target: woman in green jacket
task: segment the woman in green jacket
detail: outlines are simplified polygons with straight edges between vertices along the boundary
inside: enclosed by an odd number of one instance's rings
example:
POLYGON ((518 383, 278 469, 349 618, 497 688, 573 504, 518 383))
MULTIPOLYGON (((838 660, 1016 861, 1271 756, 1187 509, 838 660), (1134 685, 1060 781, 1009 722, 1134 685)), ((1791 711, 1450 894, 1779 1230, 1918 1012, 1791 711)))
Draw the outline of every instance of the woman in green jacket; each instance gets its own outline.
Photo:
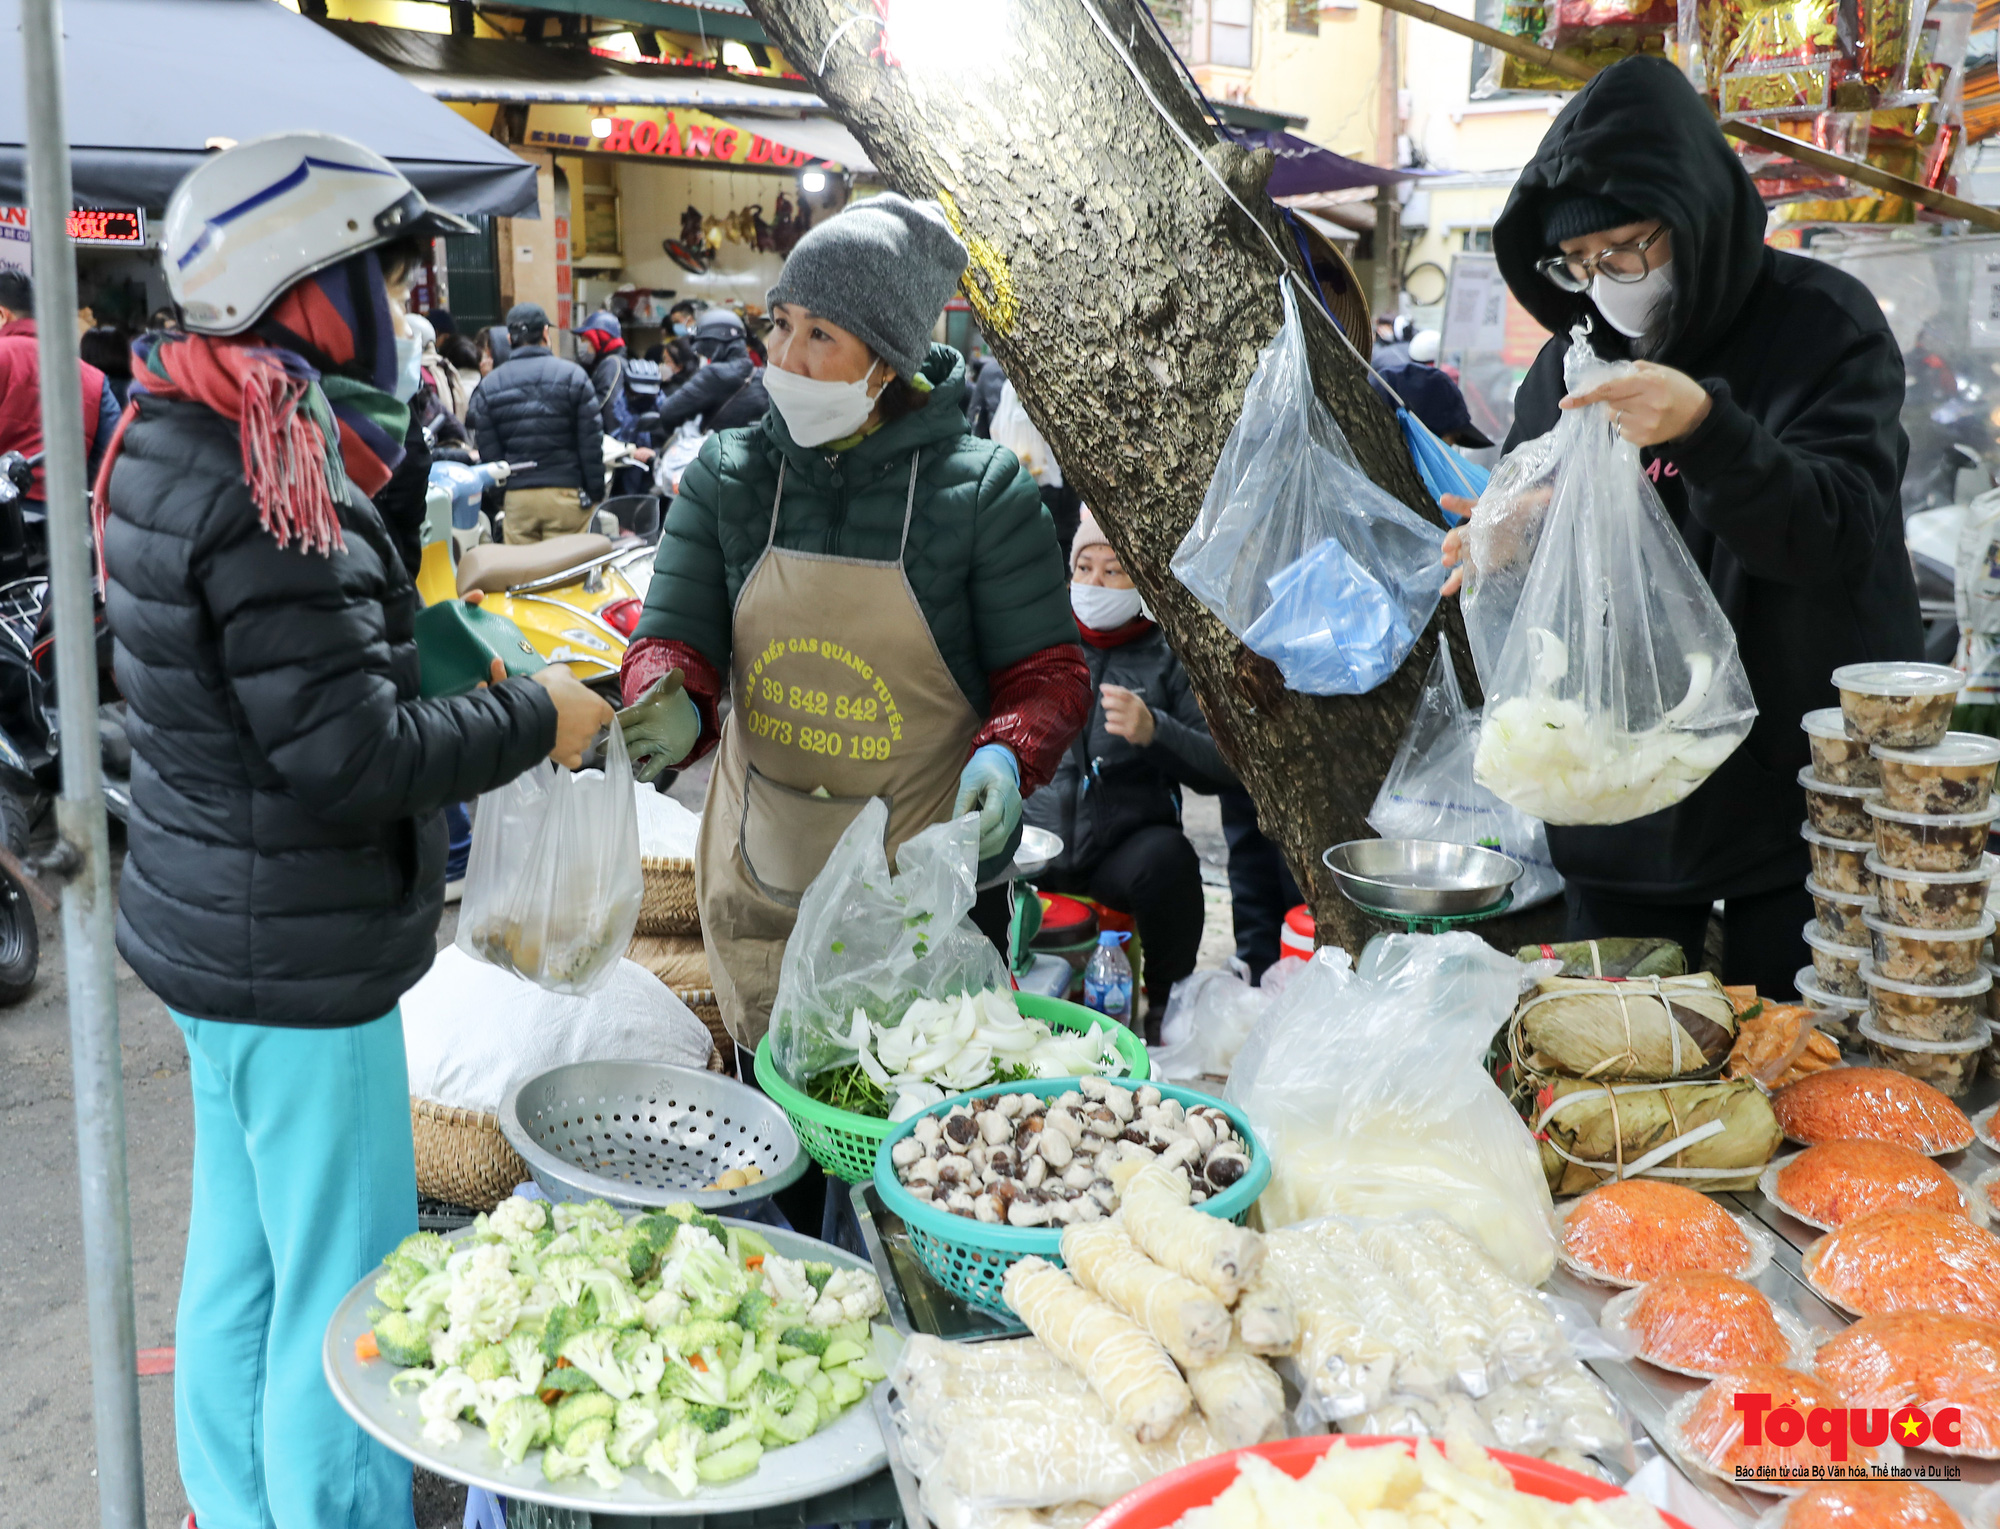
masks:
POLYGON ((622 672, 627 741, 643 779, 721 746, 706 799, 696 879, 711 976, 729 1032, 747 1049, 763 1036, 799 898, 869 797, 889 800, 889 855, 913 834, 953 813, 980 812, 982 865, 997 869, 1018 842, 1021 796, 1045 782, 1091 709, 1090 680, 1070 610, 1063 558, 1034 481, 1010 452, 965 431, 963 358, 929 337, 966 264, 966 251, 936 205, 883 192, 816 227, 796 246, 769 297, 774 321, 764 378, 773 406, 760 425, 714 434, 685 474, 666 520, 645 608, 622 672), (725 674, 733 706, 726 725, 716 723, 725 674), (683 689, 662 682, 678 669, 683 689))

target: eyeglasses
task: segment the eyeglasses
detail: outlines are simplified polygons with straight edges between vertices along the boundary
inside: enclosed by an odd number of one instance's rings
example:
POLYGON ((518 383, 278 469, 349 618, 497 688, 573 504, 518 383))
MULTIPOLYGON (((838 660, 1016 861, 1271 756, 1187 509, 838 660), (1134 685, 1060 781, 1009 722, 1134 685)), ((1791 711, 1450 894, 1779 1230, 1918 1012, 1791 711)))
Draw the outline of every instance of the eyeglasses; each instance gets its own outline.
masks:
POLYGON ((1608 248, 1592 256, 1557 255, 1538 261, 1535 268, 1559 289, 1579 293, 1588 289, 1594 275, 1598 274, 1615 283, 1634 283, 1643 279, 1649 270, 1645 252, 1668 231, 1663 223, 1649 234, 1632 243, 1608 248))

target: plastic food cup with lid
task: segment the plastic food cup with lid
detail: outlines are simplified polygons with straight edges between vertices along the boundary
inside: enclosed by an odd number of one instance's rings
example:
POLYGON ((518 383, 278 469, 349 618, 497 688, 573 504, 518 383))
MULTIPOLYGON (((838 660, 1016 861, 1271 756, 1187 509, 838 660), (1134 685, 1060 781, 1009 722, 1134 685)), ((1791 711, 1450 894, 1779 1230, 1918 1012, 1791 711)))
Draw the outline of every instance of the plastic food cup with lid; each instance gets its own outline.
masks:
POLYGON ((1983 1054, 1992 1042, 1985 1029, 1977 1036, 1957 1041, 1927 1041, 1884 1033, 1871 1017, 1863 1017, 1858 1026, 1862 1044, 1871 1059, 1892 1070, 1929 1084, 1948 1097, 1963 1097, 1976 1081, 1983 1054))
POLYGON ((1795 974, 1794 988, 1802 1002, 1817 1012, 1816 1026, 1824 1032, 1843 1043, 1853 1039, 1853 1027, 1867 1011, 1868 1001, 1865 997, 1854 998, 1828 992, 1818 984, 1814 968, 1806 965, 1795 974))
POLYGON ((1819 709, 1806 714, 1802 720, 1802 730, 1808 735, 1812 759, 1812 771, 1819 781, 1832 785, 1874 787, 1880 785, 1880 767, 1866 742, 1849 737, 1841 710, 1838 706, 1819 709))
POLYGON ((1805 793, 1808 823, 1817 831, 1834 839, 1861 840, 1873 837, 1874 828, 1864 809, 1867 803, 1881 797, 1878 787, 1832 784, 1818 779, 1811 765, 1800 769, 1798 780, 1805 793))
POLYGON ((1853 998, 1865 997, 1867 991, 1861 979, 1860 967, 1868 952, 1861 948, 1838 943, 1824 934, 1818 921, 1814 920, 1804 926, 1804 938, 1812 953, 1812 968, 1819 987, 1829 994, 1853 998))
POLYGON ((1871 940, 1871 965, 1884 978, 1927 986, 1953 986, 1976 980, 1984 967, 1984 946, 1995 928, 1995 920, 1989 913, 1977 924, 1967 929, 1926 929, 1902 927, 1888 923, 1872 910, 1862 915, 1871 940))
POLYGON ((1988 854, 1978 867, 1959 872, 1930 872, 1889 867, 1873 854, 1867 858, 1867 870, 1874 882, 1879 914, 1887 922, 1908 928, 1971 929, 1987 917, 1986 898, 1996 871, 2000 871, 2000 859, 1988 854))
POLYGON ((2000 762, 2000 740, 1971 733, 1949 732, 1937 745, 1924 749, 1898 749, 1874 745, 1870 752, 1879 769, 1884 805, 1897 810, 1949 815, 1979 812, 1990 803, 2000 762))
POLYGON ((1944 739, 1965 678, 1962 672, 1946 666, 1909 662, 1889 661, 1846 665, 1835 670, 1831 679, 1839 691, 1843 721, 1849 737, 1875 745, 1900 749, 1928 748, 1944 739))
POLYGON ((1861 975, 1868 991, 1870 1023, 1885 1036, 1929 1042, 1961 1042, 1983 1034, 1987 1022, 1986 1009, 1993 978, 1983 970, 1971 981, 1949 986, 1929 986, 1897 981, 1882 976, 1869 961, 1861 964, 1861 975))
POLYGON ((1975 868, 1984 856, 1991 825, 2000 815, 2000 804, 1990 804, 1978 812, 1954 815, 1901 811, 1887 807, 1877 800, 1864 803, 1864 812, 1872 823, 1877 854, 1884 863, 1898 869, 1937 871, 1961 871, 1975 868))
POLYGON ((1801 835, 1808 843, 1814 878, 1820 885, 1842 892, 1865 893, 1872 889, 1873 883, 1867 871, 1867 862, 1873 857, 1875 847, 1872 839, 1842 840, 1822 834, 1808 823, 1801 826, 1801 835))
POLYGON ((1817 922, 1824 937, 1838 944, 1866 949, 1870 942, 1870 936, 1863 915, 1877 910, 1877 900, 1873 892, 1852 893, 1836 891, 1809 877, 1804 887, 1814 902, 1817 922))

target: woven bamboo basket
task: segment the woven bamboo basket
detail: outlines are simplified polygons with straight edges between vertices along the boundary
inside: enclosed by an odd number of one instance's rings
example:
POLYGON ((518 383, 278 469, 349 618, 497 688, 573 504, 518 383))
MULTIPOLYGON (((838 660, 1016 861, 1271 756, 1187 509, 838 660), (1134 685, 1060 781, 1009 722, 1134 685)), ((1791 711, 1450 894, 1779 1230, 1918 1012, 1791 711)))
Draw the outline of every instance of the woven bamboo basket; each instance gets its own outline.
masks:
POLYGON ((643 895, 636 931, 641 936, 699 936, 701 925, 695 890, 695 865, 692 859, 642 859, 643 895))
POLYGON ((418 1192, 424 1197, 487 1212, 530 1177, 527 1166, 502 1136, 496 1114, 442 1104, 413 1096, 410 1100, 418 1192))
POLYGON ((657 936, 635 935, 626 956, 658 977, 707 1026, 722 1063, 718 1070, 734 1076, 735 1046, 722 1021, 718 1000, 711 986, 706 952, 699 935, 657 936))

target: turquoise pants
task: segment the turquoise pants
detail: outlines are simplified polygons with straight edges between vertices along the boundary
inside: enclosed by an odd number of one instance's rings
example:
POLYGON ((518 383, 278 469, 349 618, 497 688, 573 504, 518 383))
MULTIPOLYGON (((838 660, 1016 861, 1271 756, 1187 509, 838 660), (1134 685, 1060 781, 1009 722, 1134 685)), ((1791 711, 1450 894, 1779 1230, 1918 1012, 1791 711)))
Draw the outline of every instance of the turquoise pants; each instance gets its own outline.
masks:
POLYGON ((188 1044, 196 1134, 189 1238, 176 1328, 175 1415, 181 1478, 199 1529, 406 1529, 413 1524, 410 1465, 367 1437, 342 1411, 323 1378, 322 1345, 332 1313, 345 1294, 415 1227, 416 1195, 402 1022, 397 1009, 377 1021, 338 1030, 287 1029, 173 1016, 188 1044))

